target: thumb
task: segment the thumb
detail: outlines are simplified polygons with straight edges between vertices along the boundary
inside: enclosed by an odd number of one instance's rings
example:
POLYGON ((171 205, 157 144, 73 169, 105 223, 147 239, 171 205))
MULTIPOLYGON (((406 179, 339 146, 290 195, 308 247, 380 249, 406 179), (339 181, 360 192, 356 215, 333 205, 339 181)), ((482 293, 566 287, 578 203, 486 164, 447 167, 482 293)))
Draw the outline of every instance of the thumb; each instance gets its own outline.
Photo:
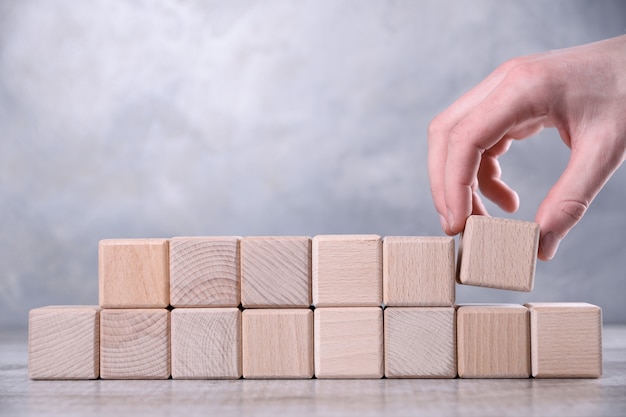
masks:
POLYGON ((607 150, 602 144, 595 141, 587 141, 586 146, 580 146, 572 152, 567 166, 560 178, 551 189, 539 208, 536 217, 536 221, 540 226, 541 232, 538 257, 543 260, 549 260, 553 258, 561 241, 567 234, 583 217, 592 201, 617 168, 621 164, 622 158, 607 150))

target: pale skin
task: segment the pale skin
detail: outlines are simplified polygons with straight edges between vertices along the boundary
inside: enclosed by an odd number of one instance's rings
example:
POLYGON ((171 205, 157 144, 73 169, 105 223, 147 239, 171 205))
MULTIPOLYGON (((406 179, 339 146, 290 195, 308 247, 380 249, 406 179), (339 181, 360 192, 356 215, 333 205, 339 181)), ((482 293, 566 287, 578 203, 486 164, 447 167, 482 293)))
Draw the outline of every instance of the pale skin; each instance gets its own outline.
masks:
POLYGON ((622 163, 626 154, 626 35, 589 44, 513 59, 501 65, 484 80, 431 121, 428 132, 428 166, 432 196, 444 230, 448 235, 455 235, 463 231, 467 217, 472 214, 489 215, 477 191, 507 212, 515 212, 519 206, 518 194, 502 181, 498 157, 508 151, 513 140, 525 139, 548 127, 555 127, 571 151, 568 164, 539 207, 534 220, 540 225, 539 259, 553 259, 560 242, 580 220, 599 191, 622 163))

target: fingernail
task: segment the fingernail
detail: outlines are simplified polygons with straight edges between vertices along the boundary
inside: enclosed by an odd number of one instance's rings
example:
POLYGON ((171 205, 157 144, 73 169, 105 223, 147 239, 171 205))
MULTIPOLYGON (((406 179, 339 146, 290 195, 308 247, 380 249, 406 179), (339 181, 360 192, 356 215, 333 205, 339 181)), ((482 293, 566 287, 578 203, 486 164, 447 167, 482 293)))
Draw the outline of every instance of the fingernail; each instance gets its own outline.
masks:
POLYGON ((451 211, 449 209, 448 212, 448 224, 451 231, 454 225, 454 217, 451 211))
POLYGON ((552 259, 556 253, 560 243, 560 240, 557 235, 553 232, 548 232, 541 240, 541 249, 544 256, 547 260, 552 259))
POLYGON ((446 231, 448 226, 446 218, 443 215, 439 214, 440 222, 442 227, 444 231, 446 231))

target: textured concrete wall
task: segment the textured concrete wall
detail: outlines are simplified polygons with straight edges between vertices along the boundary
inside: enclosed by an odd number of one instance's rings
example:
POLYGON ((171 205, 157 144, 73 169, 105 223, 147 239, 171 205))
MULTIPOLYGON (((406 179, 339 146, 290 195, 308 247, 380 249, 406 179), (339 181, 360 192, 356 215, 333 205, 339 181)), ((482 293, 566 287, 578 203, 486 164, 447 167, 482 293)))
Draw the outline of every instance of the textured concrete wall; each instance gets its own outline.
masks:
MULTIPOLYGON (((166 237, 178 235, 228 235, 357 233, 438 235, 442 233, 431 201, 426 170, 426 128, 430 119, 507 58, 621 35, 626 29, 626 5, 617 1, 296 1, 5 1, 0 6, 0 328, 25 326, 28 309, 46 304, 97 304, 97 241, 109 237, 166 237)), ((459 302, 558 300, 588 301, 603 306, 606 322, 626 322, 626 246, 621 238, 625 230, 626 174, 620 169, 591 207, 586 217, 562 244, 555 260, 538 264, 535 292, 528 294, 466 287, 458 289, 459 302)), ((569 152, 552 130, 514 146, 504 159, 504 176, 520 193, 523 207, 512 217, 530 220, 544 195, 566 164, 569 152)))

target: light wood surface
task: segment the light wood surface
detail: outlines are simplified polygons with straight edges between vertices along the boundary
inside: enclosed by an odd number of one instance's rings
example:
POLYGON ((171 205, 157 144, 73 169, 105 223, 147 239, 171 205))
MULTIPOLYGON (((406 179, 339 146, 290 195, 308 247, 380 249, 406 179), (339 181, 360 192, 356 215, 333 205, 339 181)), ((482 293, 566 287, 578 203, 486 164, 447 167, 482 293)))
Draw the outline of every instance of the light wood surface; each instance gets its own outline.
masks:
POLYGON ((272 308, 281 307, 303 307, 308 308, 311 304, 311 239, 307 237, 273 237, 244 237, 241 242, 241 299, 243 307, 247 308, 264 307, 272 308))
POLYGON ((170 312, 165 309, 103 309, 100 313, 100 341, 101 345, 100 354, 100 375, 102 379, 167 379, 170 375, 170 312))
POLYGON ((511 305, 467 305, 459 306, 457 310, 457 343, 458 375, 463 378, 528 378, 530 374, 530 335, 528 310, 525 306, 509 304, 511 305))
POLYGON ((602 316, 601 309, 597 306, 585 303, 527 303, 530 313, 532 375, 537 378, 601 377, 602 373, 602 316))
POLYGON ((381 378, 384 373, 383 344, 383 313, 381 307, 359 307, 337 308, 326 307, 328 308, 316 308, 314 313, 315 363, 315 376, 320 379, 327 378, 381 378))
POLYGON ((380 236, 374 235, 318 235, 313 238, 312 245, 313 304, 317 307, 350 306, 378 306, 382 304, 382 242, 380 236))
POLYGON ((384 309, 384 334, 385 376, 389 378, 453 378, 457 377, 456 358, 456 320, 454 307, 389 307, 384 309))
POLYGON ((240 284, 239 263, 240 259, 239 238, 232 236, 228 237, 177 237, 170 239, 169 245, 170 261, 170 304, 175 307, 237 307, 240 302, 240 284))
POLYGON ((237 308, 178 308, 171 311, 171 373, 173 379, 236 379, 242 376, 241 357, 241 311, 237 308))
POLYGON ((474 215, 468 218, 461 240, 458 259, 458 281, 463 284, 520 291, 533 291, 539 238, 539 225, 536 223, 474 215))
POLYGON ((392 237, 383 238, 383 298, 385 306, 452 306, 455 301, 455 252, 454 237, 392 237))
POLYGON ((104 308, 150 308, 167 307, 169 303, 169 290, 168 239, 107 239, 99 241, 99 305, 104 308))
POLYGON ((245 309, 242 314, 242 332, 243 374, 244 378, 311 378, 313 374, 313 312, 309 309, 245 309))
POLYGON ((29 375, 31 379, 94 379, 99 377, 99 306, 50 306, 34 309, 29 312, 29 333, 28 337, 29 375))
POLYGON ((143 381, 112 380, 70 381, 33 381, 28 378, 27 334, 25 329, 12 330, 0 329, 0 415, 10 417, 37 416, 41 417, 64 416, 143 416, 156 417, 179 416, 234 416, 251 415, 259 417, 291 416, 306 417, 364 417, 392 416, 469 417, 489 416, 536 417, 554 416, 585 417, 625 416, 626 411, 626 326, 605 325, 603 335, 604 372, 600 379, 384 379, 350 380, 313 379, 295 380, 175 380, 143 381))

